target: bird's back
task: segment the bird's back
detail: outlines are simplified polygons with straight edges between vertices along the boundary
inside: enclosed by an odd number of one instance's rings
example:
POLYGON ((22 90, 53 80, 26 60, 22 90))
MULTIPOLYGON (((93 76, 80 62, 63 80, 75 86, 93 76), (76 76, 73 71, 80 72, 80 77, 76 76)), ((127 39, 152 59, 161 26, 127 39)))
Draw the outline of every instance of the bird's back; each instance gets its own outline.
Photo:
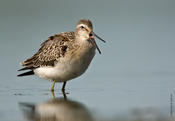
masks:
POLYGON ((28 69, 32 69, 37 68, 43 66, 54 66, 55 64, 59 59, 64 57, 67 52, 72 50, 76 47, 71 43, 74 43, 75 39, 75 33, 73 32, 65 32, 63 33, 55 34, 54 36, 50 36, 46 41, 42 43, 40 48, 32 57, 27 59, 23 62, 20 64, 22 65, 26 68, 28 69))

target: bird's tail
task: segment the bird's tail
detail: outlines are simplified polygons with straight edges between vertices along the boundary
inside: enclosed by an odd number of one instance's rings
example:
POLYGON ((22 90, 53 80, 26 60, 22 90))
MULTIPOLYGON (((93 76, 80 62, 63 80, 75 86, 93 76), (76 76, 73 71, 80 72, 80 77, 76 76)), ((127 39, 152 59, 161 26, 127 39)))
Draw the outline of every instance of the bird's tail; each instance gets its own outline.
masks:
POLYGON ((32 69, 31 71, 30 71, 17 75, 18 77, 25 76, 33 75, 34 73, 32 69))

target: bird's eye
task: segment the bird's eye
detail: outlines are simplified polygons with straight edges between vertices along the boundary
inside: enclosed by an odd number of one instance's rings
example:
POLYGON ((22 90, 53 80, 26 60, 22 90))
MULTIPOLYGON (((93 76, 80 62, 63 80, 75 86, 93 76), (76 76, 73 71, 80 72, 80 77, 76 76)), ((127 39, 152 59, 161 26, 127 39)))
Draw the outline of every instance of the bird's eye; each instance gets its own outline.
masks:
POLYGON ((89 35, 90 37, 94 35, 92 34, 91 32, 89 35))
POLYGON ((86 27, 82 26, 80 27, 83 29, 86 27))

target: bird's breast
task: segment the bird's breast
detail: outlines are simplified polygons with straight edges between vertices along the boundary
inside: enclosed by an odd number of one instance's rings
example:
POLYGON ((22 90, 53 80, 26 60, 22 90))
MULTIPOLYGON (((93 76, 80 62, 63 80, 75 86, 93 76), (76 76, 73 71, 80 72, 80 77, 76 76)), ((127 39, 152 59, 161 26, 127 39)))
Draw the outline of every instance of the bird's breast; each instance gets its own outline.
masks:
POLYGON ((81 47, 73 53, 71 58, 70 59, 70 64, 71 66, 69 67, 74 68, 75 72, 81 73, 85 73, 84 72, 88 67, 93 58, 95 54, 95 48, 93 47, 89 48, 81 47))
POLYGON ((95 54, 95 48, 80 48, 78 49, 68 57, 64 57, 68 59, 64 59, 66 60, 63 68, 61 68, 65 71, 63 72, 65 75, 65 77, 69 77, 69 79, 68 80, 76 77, 79 76, 85 72, 92 60, 95 54))

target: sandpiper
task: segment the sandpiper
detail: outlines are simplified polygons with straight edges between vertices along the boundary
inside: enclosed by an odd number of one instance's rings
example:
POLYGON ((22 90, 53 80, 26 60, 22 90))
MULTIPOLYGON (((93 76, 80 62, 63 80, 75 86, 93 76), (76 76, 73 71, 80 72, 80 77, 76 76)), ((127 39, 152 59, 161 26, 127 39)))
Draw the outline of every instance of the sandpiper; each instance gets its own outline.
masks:
POLYGON ((96 48, 101 55, 101 52, 96 43, 94 37, 96 37, 102 41, 106 42, 98 36, 93 32, 93 27, 91 21, 86 19, 82 19, 77 23, 76 30, 75 32, 72 31, 59 33, 49 37, 46 41, 42 43, 40 48, 32 57, 27 59, 23 62, 21 62, 21 65, 25 67, 17 71, 29 70, 30 71, 17 75, 19 76, 23 76, 32 75, 34 74, 40 77, 53 82, 52 84, 51 91, 54 91, 55 82, 63 82, 62 89, 63 92, 65 90, 66 82, 81 75, 85 72, 89 65, 95 54, 95 52, 96 48))

